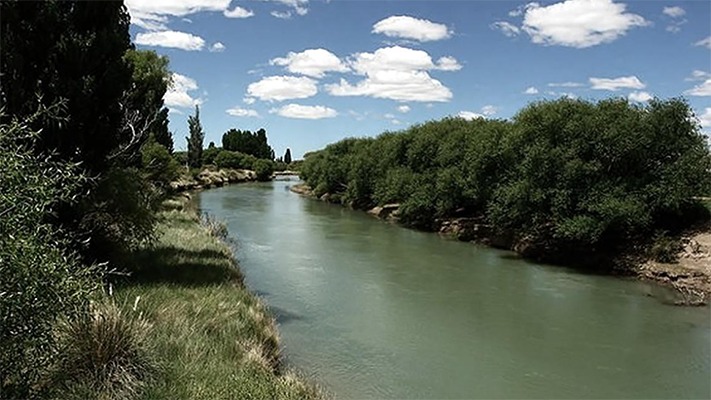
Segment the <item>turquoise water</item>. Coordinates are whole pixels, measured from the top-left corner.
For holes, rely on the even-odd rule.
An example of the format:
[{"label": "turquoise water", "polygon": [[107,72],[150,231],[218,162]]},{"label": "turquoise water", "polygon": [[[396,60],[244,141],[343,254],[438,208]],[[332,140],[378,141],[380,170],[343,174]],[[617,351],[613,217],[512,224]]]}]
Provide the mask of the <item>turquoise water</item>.
[{"label": "turquoise water", "polygon": [[293,182],[278,181],[265,183],[236,185],[202,192],[198,197],[201,209],[226,222],[249,287],[263,297],[277,318],[287,362],[340,398],[711,398],[711,314],[709,308],[681,308],[668,305],[649,295],[654,288],[642,282],[578,273],[573,270],[521,261],[511,253],[449,240],[385,223],[360,212],[299,197],[287,189]]}]

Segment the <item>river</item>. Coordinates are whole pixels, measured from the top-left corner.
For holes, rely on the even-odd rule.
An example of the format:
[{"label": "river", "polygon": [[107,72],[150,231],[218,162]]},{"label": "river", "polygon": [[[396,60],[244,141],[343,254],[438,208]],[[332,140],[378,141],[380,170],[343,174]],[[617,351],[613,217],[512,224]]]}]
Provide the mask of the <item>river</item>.
[{"label": "river", "polygon": [[197,198],[201,209],[226,222],[248,287],[263,297],[276,316],[287,362],[340,398],[711,398],[711,314],[709,308],[684,308],[671,306],[650,295],[656,289],[649,284],[605,276],[582,274],[566,268],[542,265],[520,260],[512,253],[446,239],[382,222],[364,213],[300,197],[287,188],[296,182],[279,181],[229,186],[200,193]]}]

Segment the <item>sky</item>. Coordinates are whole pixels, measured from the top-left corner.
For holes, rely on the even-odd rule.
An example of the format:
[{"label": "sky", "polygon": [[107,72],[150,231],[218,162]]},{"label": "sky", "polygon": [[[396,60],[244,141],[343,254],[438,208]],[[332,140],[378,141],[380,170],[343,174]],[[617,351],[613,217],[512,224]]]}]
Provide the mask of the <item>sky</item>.
[{"label": "sky", "polygon": [[131,36],[137,48],[151,50],[169,57],[173,83],[163,100],[170,109],[170,126],[177,149],[186,149],[187,119],[199,105],[206,146],[211,141],[220,147],[222,134],[231,128],[255,131],[263,127],[278,157],[289,147],[295,159],[346,137],[376,136],[385,131],[399,131],[412,125],[449,116],[508,119],[531,101],[568,97],[595,100],[619,96],[641,104],[653,98],[683,97],[688,101],[706,132],[711,131],[711,1],[569,0],[561,1],[395,0],[125,0],[131,19]]}]

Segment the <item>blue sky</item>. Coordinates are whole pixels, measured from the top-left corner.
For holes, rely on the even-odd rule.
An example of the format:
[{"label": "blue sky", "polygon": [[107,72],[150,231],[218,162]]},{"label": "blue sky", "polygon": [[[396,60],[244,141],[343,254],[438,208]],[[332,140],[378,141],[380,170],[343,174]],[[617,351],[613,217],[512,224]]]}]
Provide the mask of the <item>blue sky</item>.
[{"label": "blue sky", "polygon": [[686,97],[707,131],[711,129],[711,2],[579,0],[529,2],[515,1],[461,1],[221,0],[125,0],[132,18],[131,35],[138,48],[150,49],[169,57],[174,85],[164,99],[171,110],[170,123],[178,150],[186,148],[187,118],[199,103],[206,140],[220,145],[222,133],[231,128],[254,130],[264,127],[278,157],[289,147],[296,158],[347,136],[372,136],[452,114],[470,118],[509,118],[530,101],[568,96],[594,100],[616,96],[643,103],[652,97]]}]

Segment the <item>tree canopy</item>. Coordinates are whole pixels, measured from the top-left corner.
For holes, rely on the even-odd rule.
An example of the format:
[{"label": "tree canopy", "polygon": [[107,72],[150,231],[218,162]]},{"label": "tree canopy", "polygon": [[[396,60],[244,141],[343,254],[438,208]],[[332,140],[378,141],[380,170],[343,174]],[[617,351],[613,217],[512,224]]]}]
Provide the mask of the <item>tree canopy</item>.
[{"label": "tree canopy", "polygon": [[266,130],[262,128],[255,132],[244,131],[233,129],[228,130],[222,137],[222,145],[223,149],[251,155],[257,158],[272,160],[274,159],[274,150],[268,145]]}]

